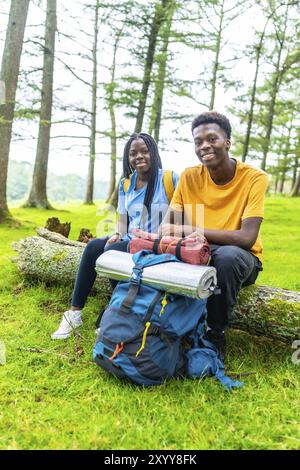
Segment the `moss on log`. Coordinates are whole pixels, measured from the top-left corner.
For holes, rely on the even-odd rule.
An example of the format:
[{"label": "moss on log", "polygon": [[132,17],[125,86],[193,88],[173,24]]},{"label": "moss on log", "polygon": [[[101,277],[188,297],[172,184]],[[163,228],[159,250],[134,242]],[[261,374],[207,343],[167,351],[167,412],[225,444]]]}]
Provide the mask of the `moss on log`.
[{"label": "moss on log", "polygon": [[282,341],[291,343],[296,339],[300,339],[300,293],[283,289],[264,286],[252,285],[241,290],[235,310],[236,319],[231,324],[232,327],[243,330],[258,336],[263,336]]},{"label": "moss on log", "polygon": [[[14,260],[22,274],[27,278],[39,280],[49,283],[64,284],[73,284],[76,276],[82,254],[86,245],[85,243],[69,240],[59,234],[50,232],[45,229],[38,229],[39,236],[29,237],[14,244],[13,246],[18,255]],[[110,285],[108,280],[103,278],[96,278],[94,289],[100,292],[110,292]]]},{"label": "moss on log", "polygon": [[[236,319],[230,324],[234,328],[239,329],[254,335],[262,336],[290,343],[296,339],[300,339],[300,293],[283,289],[254,285],[241,290],[235,312]],[[48,283],[73,284],[83,251],[86,244],[68,239],[56,233],[52,233],[45,229],[38,229],[39,236],[28,237],[13,246],[19,255],[14,259],[21,272],[27,277],[44,281]],[[95,285],[95,289],[99,292],[110,292],[110,286],[107,279],[97,277]]]}]

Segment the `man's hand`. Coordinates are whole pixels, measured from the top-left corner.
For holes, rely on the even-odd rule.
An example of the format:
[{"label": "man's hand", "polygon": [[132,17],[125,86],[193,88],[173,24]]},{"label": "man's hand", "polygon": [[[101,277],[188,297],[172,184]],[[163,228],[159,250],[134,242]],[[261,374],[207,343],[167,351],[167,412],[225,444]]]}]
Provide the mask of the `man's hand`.
[{"label": "man's hand", "polygon": [[121,240],[121,235],[118,233],[116,233],[112,235],[108,240],[106,244],[106,245],[110,245],[116,243]]},{"label": "man's hand", "polygon": [[263,219],[259,217],[254,217],[250,218],[247,218],[242,221],[240,230],[215,230],[205,229],[204,233],[209,243],[220,245],[228,245],[239,246],[239,247],[249,251],[252,247],[257,239],[259,231],[260,226]]}]

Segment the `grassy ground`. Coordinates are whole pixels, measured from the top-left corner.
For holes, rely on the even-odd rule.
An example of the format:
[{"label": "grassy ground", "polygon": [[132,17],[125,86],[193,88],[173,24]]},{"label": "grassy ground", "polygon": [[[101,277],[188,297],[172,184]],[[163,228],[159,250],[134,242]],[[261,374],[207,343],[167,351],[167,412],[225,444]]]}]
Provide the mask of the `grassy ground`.
[{"label": "grassy ground", "polygon": [[[123,384],[100,370],[93,364],[91,355],[94,338],[94,323],[102,300],[91,296],[85,309],[84,325],[81,331],[82,337],[64,342],[51,342],[50,335],[59,323],[61,314],[67,305],[71,294],[71,287],[49,287],[24,281],[11,261],[12,242],[33,234],[36,226],[43,226],[49,212],[26,209],[13,209],[13,213],[22,223],[20,230],[0,225],[0,337],[6,345],[8,363],[0,368],[0,449],[265,449],[300,449],[300,418],[299,414],[300,365],[294,365],[291,360],[293,349],[274,342],[255,338],[243,333],[229,332],[228,370],[257,373],[245,379],[246,387],[232,393],[225,392],[221,386],[212,379],[201,381],[172,381],[158,388],[142,388]],[[265,249],[264,270],[258,282],[300,291],[299,267],[300,263],[299,242],[300,203],[298,199],[268,198],[266,209],[266,220],[262,226]],[[67,211],[51,211],[51,215],[57,215],[63,221],[72,220],[72,238],[76,237],[81,227],[89,227],[94,233],[97,221],[96,208],[70,204]],[[45,352],[32,352],[34,348]]]}]

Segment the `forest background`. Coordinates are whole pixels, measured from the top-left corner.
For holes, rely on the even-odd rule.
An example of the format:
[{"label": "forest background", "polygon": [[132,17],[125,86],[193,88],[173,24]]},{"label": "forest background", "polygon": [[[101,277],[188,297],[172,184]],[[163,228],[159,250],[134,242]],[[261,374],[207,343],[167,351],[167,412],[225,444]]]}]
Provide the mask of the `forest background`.
[{"label": "forest background", "polygon": [[[198,163],[194,151],[190,127],[193,117],[203,111],[214,109],[227,115],[233,126],[231,155],[266,171],[270,182],[262,233],[264,244],[264,269],[257,284],[294,290],[289,294],[297,297],[300,290],[299,211],[300,174],[299,87],[300,83],[299,0],[152,0],[71,0],[0,0],[0,181],[0,449],[300,449],[299,390],[300,339],[296,336],[290,344],[230,329],[228,333],[227,370],[237,376],[241,373],[246,386],[236,393],[227,393],[213,380],[173,380],[156,389],[127,386],[97,368],[92,360],[95,320],[108,301],[106,294],[91,295],[84,310],[84,323],[79,335],[58,344],[50,339],[69,301],[72,287],[66,283],[57,285],[25,278],[11,261],[15,254],[12,245],[34,235],[50,215],[72,223],[70,238],[76,239],[81,227],[88,227],[95,233],[108,202],[115,204],[118,184],[122,170],[122,151],[129,134],[143,130],[152,134],[158,142],[164,168],[179,172]],[[293,305],[288,321],[297,324],[299,302]]]},{"label": "forest background", "polygon": [[[232,155],[262,168],[270,174],[270,192],[299,195],[300,185],[299,141],[299,2],[266,0],[258,3],[250,0],[169,0],[149,1],[115,0],[107,2],[76,0],[68,3],[57,0],[1,0],[0,5],[0,46],[2,50],[0,128],[1,145],[0,156],[0,218],[8,215],[7,203],[14,205],[25,204],[30,207],[51,207],[49,201],[77,199],[89,204],[100,198],[115,201],[116,189],[122,169],[122,152],[125,141],[133,131],[148,131],[158,141],[164,167],[180,172],[186,167],[197,164],[190,131],[191,119],[200,112],[214,109],[227,114],[233,124]],[[14,24],[18,29],[18,35],[14,34]]]}]

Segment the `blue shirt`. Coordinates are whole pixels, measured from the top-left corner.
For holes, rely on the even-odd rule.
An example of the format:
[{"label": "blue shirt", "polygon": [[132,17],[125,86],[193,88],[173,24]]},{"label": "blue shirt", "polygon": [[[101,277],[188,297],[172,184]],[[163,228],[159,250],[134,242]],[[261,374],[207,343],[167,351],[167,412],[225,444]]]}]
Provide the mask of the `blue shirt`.
[{"label": "blue shirt", "polygon": [[[169,207],[169,203],[164,186],[163,179],[164,170],[159,169],[156,185],[150,210],[142,220],[141,219],[143,209],[143,205],[147,187],[147,183],[144,187],[135,190],[137,174],[136,171],[131,175],[129,188],[125,194],[124,189],[124,178],[121,182],[119,189],[117,212],[121,215],[128,214],[129,222],[128,233],[121,238],[124,240],[129,240],[133,237],[130,234],[133,229],[138,228],[147,232],[154,233],[158,233],[158,228],[162,221]],[[174,188],[175,189],[179,180],[179,176],[173,172],[172,173]]]}]

